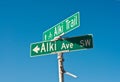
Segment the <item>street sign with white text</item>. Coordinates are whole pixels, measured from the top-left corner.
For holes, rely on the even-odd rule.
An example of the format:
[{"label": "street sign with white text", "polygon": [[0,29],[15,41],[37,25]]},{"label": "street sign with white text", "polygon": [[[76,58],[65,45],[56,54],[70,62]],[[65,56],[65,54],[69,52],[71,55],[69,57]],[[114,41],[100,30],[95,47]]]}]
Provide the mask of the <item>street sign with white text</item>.
[{"label": "street sign with white text", "polygon": [[44,32],[43,33],[43,39],[44,41],[51,40],[52,40],[67,33],[80,26],[80,13],[78,12],[74,14],[61,22],[49,29]]},{"label": "street sign with white text", "polygon": [[54,41],[47,41],[35,43],[32,43],[30,47],[31,47],[30,51],[31,57],[36,56],[41,56],[49,54],[54,54],[58,52],[66,52],[78,50],[86,49],[93,48],[93,41],[91,33],[90,35],[87,35],[75,37],[69,38],[61,39]]}]

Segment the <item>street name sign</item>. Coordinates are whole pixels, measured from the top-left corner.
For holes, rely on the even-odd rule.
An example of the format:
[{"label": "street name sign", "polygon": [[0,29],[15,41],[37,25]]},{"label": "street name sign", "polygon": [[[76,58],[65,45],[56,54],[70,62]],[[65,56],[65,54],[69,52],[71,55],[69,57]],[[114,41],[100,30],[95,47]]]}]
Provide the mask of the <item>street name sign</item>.
[{"label": "street name sign", "polygon": [[32,57],[37,56],[41,56],[49,54],[54,54],[60,52],[66,52],[79,50],[93,48],[93,42],[92,35],[90,34],[88,35],[81,36],[69,38],[60,39],[55,41],[47,41],[41,42],[33,43],[29,46],[31,47],[30,50],[30,56]]},{"label": "street name sign", "polygon": [[45,41],[50,40],[54,40],[54,39],[67,33],[80,26],[80,13],[78,12],[74,14],[61,22],[57,24],[51,28],[47,30],[44,32],[43,33],[43,40]]}]

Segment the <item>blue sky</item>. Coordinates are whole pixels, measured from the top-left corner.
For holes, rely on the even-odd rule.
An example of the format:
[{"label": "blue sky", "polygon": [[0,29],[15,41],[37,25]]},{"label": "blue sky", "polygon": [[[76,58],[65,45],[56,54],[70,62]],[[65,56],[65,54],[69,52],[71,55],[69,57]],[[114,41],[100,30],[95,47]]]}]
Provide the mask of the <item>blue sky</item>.
[{"label": "blue sky", "polygon": [[65,75],[65,82],[120,82],[120,36],[120,0],[59,0],[5,0],[0,0],[0,38],[1,36],[0,43],[0,82],[58,82],[58,74],[57,55],[42,56],[38,57],[30,58],[30,43],[42,41],[42,33],[46,30],[65,19],[75,13],[79,11],[81,15],[80,14],[81,23],[80,27],[63,36],[64,37],[68,37],[79,36],[89,34],[93,34],[94,42],[94,48],[92,49],[81,51],[66,53],[64,55],[64,66],[65,70],[77,75],[79,78],[75,79],[69,76]]}]

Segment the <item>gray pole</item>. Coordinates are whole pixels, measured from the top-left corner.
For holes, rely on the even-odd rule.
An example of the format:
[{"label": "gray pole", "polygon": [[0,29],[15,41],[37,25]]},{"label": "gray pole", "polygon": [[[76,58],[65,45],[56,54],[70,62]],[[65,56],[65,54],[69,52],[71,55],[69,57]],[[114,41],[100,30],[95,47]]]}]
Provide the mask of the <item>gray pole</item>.
[{"label": "gray pole", "polygon": [[58,53],[58,64],[59,76],[59,82],[64,82],[64,74],[63,61],[64,61],[63,58],[63,53]]}]

